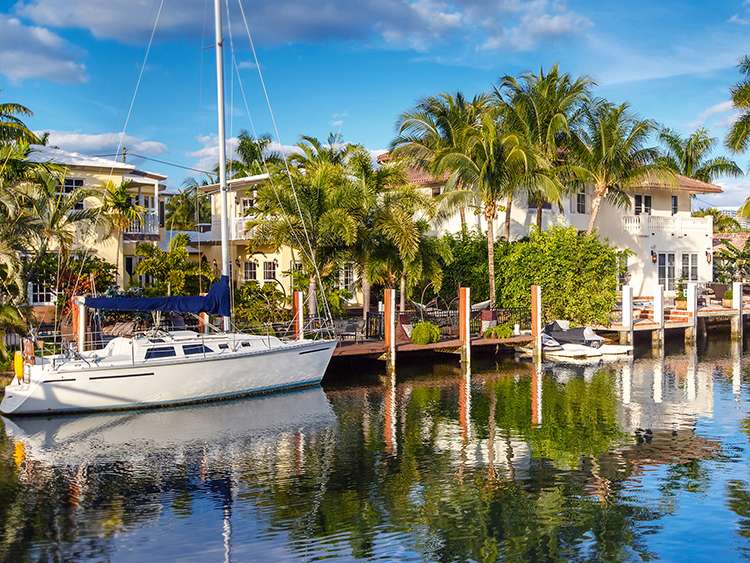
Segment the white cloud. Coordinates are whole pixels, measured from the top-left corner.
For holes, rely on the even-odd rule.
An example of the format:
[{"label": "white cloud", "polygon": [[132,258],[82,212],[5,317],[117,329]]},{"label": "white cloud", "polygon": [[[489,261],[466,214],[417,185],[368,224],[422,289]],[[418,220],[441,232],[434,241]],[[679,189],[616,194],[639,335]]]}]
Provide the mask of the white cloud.
[{"label": "white cloud", "polygon": [[[49,138],[48,145],[58,147],[70,151],[92,155],[99,154],[111,154],[116,151],[122,134],[114,132],[99,133],[93,134],[65,131],[49,131]],[[166,152],[167,148],[165,144],[158,141],[144,139],[139,137],[125,134],[120,145],[126,147],[129,152],[156,155]]]},{"label": "white cloud", "polygon": [[728,206],[736,207],[743,203],[750,194],[750,178],[745,176],[737,178],[723,178],[713,182],[724,189],[724,193],[713,195],[707,194],[699,195],[695,207]]},{"label": "white cloud", "polygon": [[[213,170],[219,160],[219,156],[218,137],[214,134],[209,135],[203,135],[196,138],[201,147],[196,150],[188,153],[189,157],[196,159],[195,168],[202,170],[209,171]],[[268,148],[268,152],[273,153],[280,153],[286,155],[300,151],[295,145],[281,145],[275,142],[271,142]],[[237,136],[226,139],[226,149],[228,159],[232,159],[239,143]]]},{"label": "white cloud", "polygon": [[744,0],[742,3],[741,13],[733,14],[727,22],[740,25],[750,25],[750,1]]},{"label": "white cloud", "polygon": [[[590,20],[568,9],[561,0],[385,0],[360,0],[354,4],[347,0],[329,0],[322,3],[316,0],[258,0],[252,3],[246,2],[246,12],[257,40],[264,43],[315,42],[338,40],[350,40],[362,43],[424,51],[438,43],[454,39],[474,47],[484,44],[491,48],[530,49],[548,38],[574,34],[591,26]],[[96,37],[128,42],[142,42],[151,31],[157,9],[156,0],[17,0],[14,12],[43,26],[86,29]],[[166,4],[161,15],[157,38],[173,35],[199,36],[213,15],[203,0],[183,0]],[[238,42],[246,48],[243,23],[235,4],[230,9],[232,28]]]},{"label": "white cloud", "polygon": [[[717,115],[722,115],[730,112],[734,112],[734,106],[731,100],[727,100],[710,106],[700,113],[696,120],[689,124],[689,128],[695,128],[703,126],[712,118]],[[733,115],[728,116],[731,120],[727,123],[727,115],[716,125],[729,125],[736,117]]]},{"label": "white cloud", "polygon": [[27,79],[42,78],[65,83],[83,82],[87,79],[85,66],[76,60],[81,53],[58,35],[43,27],[26,25],[16,18],[0,14],[0,74],[4,75],[13,82],[19,82]]}]

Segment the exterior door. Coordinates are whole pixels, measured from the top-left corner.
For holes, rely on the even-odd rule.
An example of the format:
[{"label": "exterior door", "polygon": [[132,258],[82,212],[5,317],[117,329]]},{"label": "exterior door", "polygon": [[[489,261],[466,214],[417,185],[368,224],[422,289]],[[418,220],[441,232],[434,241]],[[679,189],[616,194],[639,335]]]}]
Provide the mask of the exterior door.
[{"label": "exterior door", "polygon": [[673,291],[675,288],[675,253],[658,253],[658,282],[666,291]]}]

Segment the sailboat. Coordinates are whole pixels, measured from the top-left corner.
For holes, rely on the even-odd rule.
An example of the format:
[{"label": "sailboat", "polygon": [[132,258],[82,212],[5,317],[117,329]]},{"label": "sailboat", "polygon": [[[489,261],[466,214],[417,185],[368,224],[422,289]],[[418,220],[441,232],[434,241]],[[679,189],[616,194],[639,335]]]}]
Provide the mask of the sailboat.
[{"label": "sailboat", "polygon": [[[187,330],[170,331],[157,329],[130,337],[116,337],[102,348],[94,350],[70,349],[64,353],[38,356],[36,347],[30,342],[16,366],[16,378],[6,387],[0,410],[5,415],[50,414],[106,410],[130,409],[197,402],[318,385],[322,379],[337,343],[334,338],[304,339],[301,325],[295,341],[285,341],[273,336],[264,336],[232,331],[229,281],[230,261],[229,257],[228,188],[226,174],[226,140],[224,122],[223,40],[221,16],[221,0],[214,0],[220,187],[222,276],[212,286],[206,296],[149,298],[84,298],[80,304],[83,310],[90,309],[141,312],[168,312],[219,315],[223,317],[223,331],[210,335]],[[79,329],[79,344],[85,341],[85,329]],[[300,322],[302,306],[297,308]]]}]

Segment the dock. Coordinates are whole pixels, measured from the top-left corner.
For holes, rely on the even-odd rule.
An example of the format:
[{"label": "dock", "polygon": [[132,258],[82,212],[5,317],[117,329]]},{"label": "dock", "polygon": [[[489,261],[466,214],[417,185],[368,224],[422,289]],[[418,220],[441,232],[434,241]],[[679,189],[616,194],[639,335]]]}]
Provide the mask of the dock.
[{"label": "dock", "polygon": [[[353,342],[340,342],[333,354],[333,358],[366,358],[377,359],[386,352],[385,342],[381,340],[375,341]],[[421,353],[430,352],[456,354],[460,354],[462,346],[460,339],[449,339],[429,344],[416,344],[406,341],[396,344],[396,353]],[[510,350],[517,346],[523,346],[531,343],[533,338],[529,335],[520,335],[500,339],[477,337],[471,339],[472,350],[476,348],[489,350],[498,347]]]}]

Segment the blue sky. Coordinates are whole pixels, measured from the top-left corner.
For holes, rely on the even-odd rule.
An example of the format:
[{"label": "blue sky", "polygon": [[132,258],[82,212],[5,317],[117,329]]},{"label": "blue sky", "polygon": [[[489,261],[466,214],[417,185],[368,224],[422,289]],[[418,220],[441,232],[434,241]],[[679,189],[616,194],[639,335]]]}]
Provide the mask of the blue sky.
[{"label": "blue sky", "polygon": [[[703,124],[721,139],[735,113],[728,102],[730,86],[738,79],[736,61],[750,50],[750,0],[633,2],[529,0],[227,0],[240,76],[258,132],[271,132],[270,120],[250,53],[238,2],[243,1],[284,144],[294,144],[302,133],[325,137],[331,131],[341,131],[345,139],[379,151],[391,141],[397,116],[422,97],[442,91],[462,91],[470,95],[490,88],[500,76],[557,64],[570,73],[591,75],[599,85],[595,92],[614,101],[629,101],[637,113],[686,133]],[[160,0],[0,0],[0,99],[22,102],[36,111],[31,127],[52,132],[52,144],[90,154],[111,154],[122,129]],[[202,169],[215,160],[215,99],[212,42],[212,9],[210,0],[165,0],[150,54],[126,133],[128,151]],[[227,64],[227,119],[232,135],[250,127],[236,75]],[[721,181],[727,192],[704,201],[725,205],[737,204],[750,194],[750,178]],[[174,187],[190,172],[158,163],[140,161],[142,167],[166,173]],[[737,155],[738,162],[747,170],[750,157]]]}]

